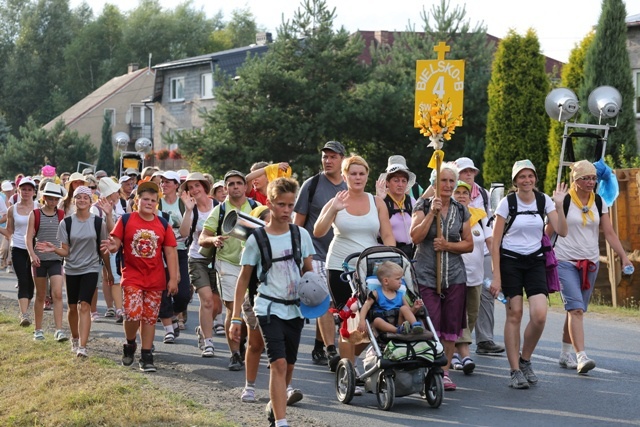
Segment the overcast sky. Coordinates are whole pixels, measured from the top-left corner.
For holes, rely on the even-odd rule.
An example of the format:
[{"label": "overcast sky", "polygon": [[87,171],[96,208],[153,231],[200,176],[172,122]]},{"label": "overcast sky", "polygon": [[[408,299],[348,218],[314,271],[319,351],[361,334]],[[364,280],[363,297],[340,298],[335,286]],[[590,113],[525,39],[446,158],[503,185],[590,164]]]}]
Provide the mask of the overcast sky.
[{"label": "overcast sky", "polygon": [[[566,62],[571,49],[581,40],[597,22],[601,9],[601,0],[470,0],[466,1],[450,0],[451,7],[466,5],[467,17],[473,26],[479,22],[484,22],[490,35],[503,38],[511,27],[523,35],[528,28],[536,29],[544,55]],[[350,33],[359,30],[405,30],[409,22],[415,24],[417,29],[421,29],[420,12],[425,8],[429,11],[434,3],[414,0],[327,0],[328,6],[336,8],[336,24],[344,26]],[[300,4],[300,0],[226,0],[222,2],[213,0],[192,0],[193,6],[204,10],[209,18],[221,10],[227,20],[234,9],[247,8],[252,12],[258,25],[274,33],[282,21],[282,17],[289,20]],[[126,11],[138,5],[135,0],[111,0],[107,2],[117,5],[121,10]],[[626,0],[627,15],[640,14],[640,0]],[[96,16],[100,13],[104,4],[104,0],[85,0],[93,9]],[[178,0],[160,0],[161,5],[171,10],[184,1]],[[71,0],[72,7],[79,4],[82,0]]]}]

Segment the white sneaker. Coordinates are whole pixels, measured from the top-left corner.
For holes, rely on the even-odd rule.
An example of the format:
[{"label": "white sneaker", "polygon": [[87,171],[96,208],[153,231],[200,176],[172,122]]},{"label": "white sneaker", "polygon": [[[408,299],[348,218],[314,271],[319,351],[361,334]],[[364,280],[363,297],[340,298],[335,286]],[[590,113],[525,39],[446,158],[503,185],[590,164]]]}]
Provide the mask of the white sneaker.
[{"label": "white sneaker", "polygon": [[596,367],[596,364],[594,360],[590,359],[585,355],[584,356],[579,358],[577,365],[577,372],[580,374],[585,374]]},{"label": "white sneaker", "polygon": [[290,387],[287,390],[287,406],[290,406],[298,402],[303,399],[303,394],[299,389],[295,389]]},{"label": "white sneaker", "polygon": [[565,352],[561,352],[560,355],[558,363],[559,363],[560,367],[567,369],[577,369],[578,365],[572,353]]},{"label": "white sneaker", "polygon": [[241,401],[243,402],[252,403],[256,402],[255,392],[255,388],[249,388],[245,387],[243,390],[241,397]]},{"label": "white sneaker", "polygon": [[71,343],[71,350],[73,353],[77,353],[79,346],[79,339],[75,338],[72,338]]}]

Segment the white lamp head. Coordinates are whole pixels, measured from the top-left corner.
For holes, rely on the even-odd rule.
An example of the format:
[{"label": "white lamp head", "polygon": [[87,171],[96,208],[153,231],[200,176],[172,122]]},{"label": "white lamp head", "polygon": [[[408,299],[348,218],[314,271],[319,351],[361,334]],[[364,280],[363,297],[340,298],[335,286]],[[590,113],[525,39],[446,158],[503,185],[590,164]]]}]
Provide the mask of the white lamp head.
[{"label": "white lamp head", "polygon": [[591,92],[588,99],[588,106],[589,110],[592,114],[600,119],[605,118],[614,118],[618,115],[622,101],[622,98],[618,90],[610,86],[600,86]]},{"label": "white lamp head", "polygon": [[122,149],[126,148],[130,141],[130,139],[127,133],[123,132],[117,132],[113,137],[115,143],[118,148]]},{"label": "white lamp head", "polygon": [[137,152],[148,153],[152,148],[152,141],[149,139],[145,137],[141,137],[136,140],[135,144],[135,148]]},{"label": "white lamp head", "polygon": [[578,112],[579,106],[577,97],[574,92],[567,88],[555,88],[547,96],[545,100],[545,108],[547,113],[552,119],[564,122],[570,119]]}]

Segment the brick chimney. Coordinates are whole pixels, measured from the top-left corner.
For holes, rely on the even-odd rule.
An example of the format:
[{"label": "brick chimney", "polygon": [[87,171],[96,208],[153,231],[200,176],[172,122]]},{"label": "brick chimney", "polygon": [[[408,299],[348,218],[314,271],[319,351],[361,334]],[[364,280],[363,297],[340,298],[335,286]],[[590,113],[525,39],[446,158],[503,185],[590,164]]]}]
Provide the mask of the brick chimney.
[{"label": "brick chimney", "polygon": [[260,32],[256,33],[256,44],[259,45],[264,45],[272,43],[272,33],[268,32]]},{"label": "brick chimney", "polygon": [[138,70],[139,68],[139,64],[135,63],[132,63],[128,64],[128,74],[132,73]]}]

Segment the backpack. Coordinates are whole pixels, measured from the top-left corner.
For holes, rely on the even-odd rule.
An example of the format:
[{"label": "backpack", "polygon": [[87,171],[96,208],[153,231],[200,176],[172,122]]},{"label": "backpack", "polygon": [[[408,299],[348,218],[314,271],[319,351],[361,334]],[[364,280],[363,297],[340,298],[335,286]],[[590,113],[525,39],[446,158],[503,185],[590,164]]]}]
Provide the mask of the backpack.
[{"label": "backpack", "polygon": [[[309,207],[310,207],[317,188],[320,178],[321,173],[317,173],[319,174],[314,175],[311,179],[309,187],[308,201],[307,203]],[[308,212],[304,222],[303,227],[306,227],[309,217]]]},{"label": "backpack", "polygon": [[406,212],[411,216],[413,208],[411,202],[411,197],[405,197],[403,209],[396,208],[396,204],[394,200],[388,195],[383,199],[387,207],[390,218],[397,213],[402,212]]},{"label": "backpack", "polygon": [[[33,210],[34,214],[34,228],[35,230],[34,235],[34,239],[38,232],[40,224],[41,216],[43,213],[41,208],[40,208]],[[64,211],[60,209],[55,209],[57,210],[58,222],[60,222],[64,220]]]},{"label": "backpack", "polygon": [[[462,231],[464,223],[464,219],[465,207],[459,203],[452,200],[451,204],[457,206],[461,224],[460,231],[460,236],[462,236]],[[424,204],[423,207],[423,212],[426,216],[431,205],[431,200],[427,199]],[[435,224],[435,219],[434,222]]]},{"label": "backpack", "polygon": [[543,229],[546,216],[545,208],[546,204],[546,200],[544,194],[534,190],[537,211],[517,211],[517,202],[516,193],[514,192],[507,195],[508,208],[509,212],[505,221],[505,225],[503,233],[503,239],[515,220],[516,216],[524,214],[533,215],[537,214],[541,216],[543,223]]},{"label": "backpack", "polygon": [[[124,258],[123,254],[122,245],[121,245],[116,254],[116,271],[121,277],[122,273],[122,269],[124,266]],[[123,243],[124,241],[125,232],[126,228],[126,225],[132,213],[124,213],[121,217],[123,232]],[[168,227],[168,221],[164,217],[155,215],[163,226],[165,233]]]},{"label": "backpack", "polygon": [[[98,217],[99,216],[94,216],[94,225],[96,233],[96,247],[98,255],[100,260],[102,260],[102,255],[100,249],[101,240],[101,236],[102,218]],[[67,234],[68,242],[69,246],[71,246],[71,241],[70,239],[72,223],[72,217],[70,216],[65,218],[64,217],[65,226]]]},{"label": "backpack", "polygon": [[[602,211],[603,207],[603,201],[600,195],[596,193],[595,196],[595,203],[600,217],[602,217],[603,213]],[[571,195],[567,194],[564,199],[563,202],[563,209],[565,216],[566,217],[568,213],[571,202]]]},{"label": "backpack", "polygon": [[[274,262],[283,262],[293,258],[301,270],[302,266],[301,237],[299,226],[293,224],[289,224],[289,228],[291,239],[292,254],[277,258],[273,258],[270,242],[264,227],[260,227],[253,230],[252,234],[255,238],[257,243],[261,258],[261,266],[262,270],[260,276],[257,275],[257,268],[254,268],[252,276],[249,282],[249,301],[252,306],[254,303],[254,297],[257,293],[257,288],[260,283],[267,285],[267,275]],[[290,301],[273,298],[263,295],[264,298],[274,302],[278,302],[289,305],[294,304],[299,304],[299,300],[294,300]]]}]

